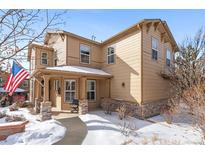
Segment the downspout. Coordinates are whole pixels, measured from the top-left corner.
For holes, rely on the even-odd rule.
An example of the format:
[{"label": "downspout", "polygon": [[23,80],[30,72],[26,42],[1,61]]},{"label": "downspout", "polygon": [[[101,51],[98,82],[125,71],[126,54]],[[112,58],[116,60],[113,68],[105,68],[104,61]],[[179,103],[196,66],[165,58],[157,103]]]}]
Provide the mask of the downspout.
[{"label": "downspout", "polygon": [[139,25],[141,32],[141,100],[140,104],[141,108],[141,115],[142,119],[144,116],[142,104],[143,104],[143,88],[144,90],[143,83],[143,51],[144,53],[143,48],[143,25]]}]

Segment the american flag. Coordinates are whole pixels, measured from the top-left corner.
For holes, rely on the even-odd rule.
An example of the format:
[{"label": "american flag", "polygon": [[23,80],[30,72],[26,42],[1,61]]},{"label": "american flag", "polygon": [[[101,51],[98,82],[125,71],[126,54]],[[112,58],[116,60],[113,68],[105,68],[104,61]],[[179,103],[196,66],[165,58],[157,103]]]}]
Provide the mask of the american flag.
[{"label": "american flag", "polygon": [[13,60],[13,65],[12,67],[10,76],[9,76],[5,85],[4,88],[5,91],[9,92],[10,97],[16,89],[29,75],[30,74],[26,71],[25,70],[24,68],[14,61]]}]

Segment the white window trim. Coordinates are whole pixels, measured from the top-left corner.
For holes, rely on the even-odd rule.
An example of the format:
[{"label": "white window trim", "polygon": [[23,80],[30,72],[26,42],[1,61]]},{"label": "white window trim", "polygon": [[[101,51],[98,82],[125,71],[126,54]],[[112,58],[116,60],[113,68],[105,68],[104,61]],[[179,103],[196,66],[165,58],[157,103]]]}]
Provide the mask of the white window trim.
[{"label": "white window trim", "polygon": [[[47,52],[41,52],[41,65],[48,65],[48,54]],[[47,64],[43,64],[42,61],[44,59],[46,59],[47,60]],[[44,53],[47,54],[47,58],[43,58],[43,56],[42,56]]]},{"label": "white window trim", "polygon": [[[115,64],[115,48],[111,46],[110,45],[107,49],[107,65],[108,64]],[[109,63],[108,58],[110,56],[114,55],[112,56],[114,56],[114,62],[110,63]],[[113,48],[114,49],[114,53],[110,54],[108,52],[109,52],[109,48]]]},{"label": "white window trim", "polygon": [[[82,53],[81,52],[81,48],[80,50],[80,63],[85,64],[90,64],[90,59],[91,51],[91,47],[88,45],[84,44],[80,44],[80,47],[82,46],[81,45],[88,46],[90,48],[89,53],[89,55]],[[81,55],[85,55],[89,57],[89,62],[87,63],[82,61],[81,56]]]},{"label": "white window trim", "polygon": [[[76,80],[68,79],[66,80],[64,80],[64,102],[68,103],[72,103],[71,102],[66,100],[66,92],[74,92],[76,96]],[[75,90],[66,90],[66,83],[67,81],[71,82],[75,82]]]},{"label": "white window trim", "polygon": [[[157,59],[153,59],[152,57],[152,60],[157,61],[159,58],[159,40],[156,38],[152,36],[151,37],[151,49],[157,51]],[[158,48],[157,49],[153,48],[152,43],[153,38],[154,39],[157,40],[158,43],[157,44]],[[153,52],[153,51],[152,50],[152,52]],[[152,53],[151,52],[151,54],[152,54]]]},{"label": "white window trim", "polygon": [[88,87],[88,81],[94,81],[94,90],[88,90],[88,88],[87,88],[87,92],[95,92],[94,98],[95,97],[93,100],[87,100],[90,102],[95,102],[96,100],[96,80],[88,79],[87,81],[87,85]]}]

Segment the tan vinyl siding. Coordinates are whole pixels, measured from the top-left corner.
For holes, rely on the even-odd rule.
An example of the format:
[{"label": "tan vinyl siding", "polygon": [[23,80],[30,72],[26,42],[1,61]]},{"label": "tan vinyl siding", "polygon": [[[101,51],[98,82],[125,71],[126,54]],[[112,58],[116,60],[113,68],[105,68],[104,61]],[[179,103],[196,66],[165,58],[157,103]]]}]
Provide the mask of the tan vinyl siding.
[{"label": "tan vinyl siding", "polygon": [[[31,73],[36,69],[42,68],[50,66],[53,66],[53,50],[50,50],[38,47],[34,47],[31,53],[31,61],[30,65]],[[42,64],[41,61],[41,54],[43,53],[47,53],[47,65]]]},{"label": "tan vinyl siding", "polygon": [[31,59],[29,65],[30,63],[30,73],[34,73],[33,72],[36,68],[36,63],[37,59],[36,56],[35,49],[32,49],[31,55]]},{"label": "tan vinyl siding", "polygon": [[[66,35],[64,35],[52,34],[50,38],[48,43],[50,47],[53,47],[55,52],[56,52],[57,58],[57,65],[66,65],[66,54],[67,46],[66,48],[67,39]],[[54,59],[53,60],[54,62]]]},{"label": "tan vinyl siding", "polygon": [[[86,66],[87,67],[100,68],[101,66],[101,50],[100,46],[96,45],[97,44],[92,44],[92,43],[69,36],[68,37],[67,44],[68,48],[67,55],[67,64],[72,65]],[[86,45],[90,47],[90,64],[85,64],[80,62],[80,44],[82,44]]]},{"label": "tan vinyl siding", "polygon": [[[153,26],[149,29],[148,33],[145,27],[143,27],[143,76],[143,102],[149,102],[168,98],[169,87],[169,83],[168,80],[164,79],[160,76],[160,72],[165,68],[166,64],[166,47],[169,47],[171,51],[171,47],[169,43],[165,43],[161,40],[161,36],[159,31],[157,30],[155,31]],[[159,44],[158,60],[156,61],[152,59],[152,53],[151,40],[152,36],[158,40]],[[173,59],[173,52],[171,55],[171,62]]]},{"label": "tan vinyl siding", "polygon": [[[114,76],[111,80],[111,97],[113,98],[122,99],[127,101],[136,102],[141,102],[141,33],[140,31],[136,31],[126,36],[103,47],[103,67],[102,69],[111,74]],[[115,49],[115,64],[107,64],[107,48],[112,45]],[[124,87],[123,88],[122,83],[126,83]]]}]

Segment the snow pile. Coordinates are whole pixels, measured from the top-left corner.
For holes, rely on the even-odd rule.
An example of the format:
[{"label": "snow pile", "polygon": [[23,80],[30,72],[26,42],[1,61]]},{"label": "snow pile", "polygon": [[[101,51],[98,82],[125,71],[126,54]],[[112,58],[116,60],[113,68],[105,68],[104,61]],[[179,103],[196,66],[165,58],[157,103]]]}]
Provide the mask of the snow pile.
[{"label": "snow pile", "polygon": [[32,116],[26,108],[21,108],[17,111],[14,111],[10,112],[8,108],[0,108],[0,111],[6,112],[7,115],[23,115],[29,122],[26,126],[25,132],[21,133],[18,133],[10,136],[5,140],[0,142],[0,145],[21,144],[32,144],[30,145],[39,144],[52,144],[57,142],[63,138],[65,134],[66,130],[66,128],[62,126],[60,122],[57,121],[52,119],[47,121],[41,122],[36,119],[38,119],[37,116],[33,115]]},{"label": "snow pile", "polygon": [[191,124],[184,123],[183,120],[180,124],[177,120],[177,122],[172,124],[168,124],[161,119],[164,119],[160,116],[153,117],[153,119],[158,122],[154,123],[144,120],[140,120],[132,117],[128,119],[124,120],[119,120],[117,113],[112,113],[112,115],[107,115],[102,111],[95,111],[88,114],[80,116],[81,120],[85,122],[88,128],[88,133],[86,137],[83,142],[83,144],[104,144],[108,145],[113,144],[122,144],[126,142],[126,141],[130,141],[129,144],[204,144],[203,136],[200,130]]}]

